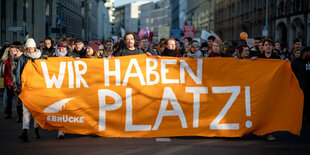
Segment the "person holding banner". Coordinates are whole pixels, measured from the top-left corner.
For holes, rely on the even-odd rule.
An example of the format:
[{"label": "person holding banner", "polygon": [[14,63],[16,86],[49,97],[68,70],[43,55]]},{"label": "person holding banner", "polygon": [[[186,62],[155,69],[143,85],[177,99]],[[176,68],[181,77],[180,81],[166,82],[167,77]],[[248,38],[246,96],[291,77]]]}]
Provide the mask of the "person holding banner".
[{"label": "person holding banner", "polygon": [[215,40],[212,46],[212,51],[211,49],[210,57],[224,57],[224,53],[222,51],[222,44],[219,40]]},{"label": "person holding banner", "polygon": [[97,40],[95,41],[91,41],[93,42],[88,43],[87,47],[86,56],[88,58],[99,58],[100,53],[99,52],[99,47],[101,44],[101,42]]},{"label": "person holding banner", "polygon": [[241,45],[238,47],[239,59],[249,59],[250,58],[249,55],[250,51],[249,53],[250,49],[249,51],[249,46],[245,44],[244,44],[242,45]]},{"label": "person holding banner", "polygon": [[176,44],[176,40],[174,38],[170,38],[166,40],[165,43],[165,48],[163,52],[162,51],[161,56],[166,56],[175,57],[179,57],[181,56],[179,50],[178,48],[177,50]]},{"label": "person holding banner", "polygon": [[154,49],[150,48],[150,42],[148,37],[147,36],[143,36],[140,42],[140,45],[139,45],[142,51],[145,53],[149,52],[150,53],[153,55],[157,55],[157,53]]},{"label": "person holding banner", "polygon": [[50,54],[50,57],[59,57],[70,56],[72,52],[69,52],[69,49],[67,41],[63,38],[61,39],[58,40],[58,41],[54,52]]},{"label": "person holding banner", "polygon": [[[21,75],[26,64],[28,60],[42,59],[44,58],[41,51],[36,48],[36,44],[33,38],[28,38],[25,44],[26,52],[21,56],[19,58],[16,71],[17,73],[16,78],[17,88],[16,93],[17,91],[19,95],[21,91]],[[28,133],[31,116],[31,115],[27,108],[23,105],[23,125],[22,127],[23,131],[21,135],[19,137],[23,142],[27,142],[28,140]],[[38,123],[34,120],[35,136],[37,139],[40,138],[39,131],[39,127]]]},{"label": "person holding banner", "polygon": [[264,41],[263,39],[263,44],[264,50],[263,54],[260,55],[259,58],[272,59],[280,59],[280,57],[273,52],[273,41],[270,39],[265,39]]},{"label": "person holding banner", "polygon": [[102,54],[100,53],[101,56],[99,57],[110,58],[114,56],[112,54],[114,53],[113,46],[113,40],[110,38],[106,40],[104,44],[103,52]]},{"label": "person holding banner", "polygon": [[[130,55],[145,54],[140,48],[134,46],[135,44],[135,34],[130,32],[126,33],[124,37],[125,39],[126,47],[123,49],[116,51],[115,56],[126,56]],[[147,55],[151,55],[151,53],[147,52],[146,53]]]}]

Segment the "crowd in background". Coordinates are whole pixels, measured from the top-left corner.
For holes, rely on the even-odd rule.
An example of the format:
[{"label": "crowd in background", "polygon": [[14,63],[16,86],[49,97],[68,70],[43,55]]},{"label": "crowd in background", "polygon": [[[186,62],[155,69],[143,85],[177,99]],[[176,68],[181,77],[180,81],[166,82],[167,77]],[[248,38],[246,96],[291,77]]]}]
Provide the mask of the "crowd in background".
[{"label": "crowd in background", "polygon": [[[310,76],[310,47],[304,47],[301,39],[295,39],[291,49],[282,48],[280,42],[275,42],[270,39],[262,39],[258,37],[254,39],[254,46],[250,47],[245,42],[237,43],[225,41],[223,42],[217,39],[213,36],[209,36],[208,39],[201,43],[189,37],[184,38],[180,40],[173,38],[161,38],[157,44],[153,44],[147,36],[141,37],[138,43],[134,33],[126,33],[124,37],[119,37],[116,43],[111,37],[103,42],[97,40],[89,42],[74,38],[68,38],[64,36],[56,42],[53,38],[47,37],[37,45],[34,39],[30,38],[24,43],[16,41],[11,44],[6,42],[1,49],[0,56],[2,64],[1,68],[4,79],[4,86],[5,88],[3,100],[6,115],[5,119],[12,119],[12,105],[13,97],[21,93],[21,75],[24,67],[28,60],[39,59],[43,59],[49,57],[72,57],[77,59],[82,58],[93,58],[91,59],[108,58],[140,54],[145,54],[149,56],[153,55],[159,58],[162,56],[181,57],[193,58],[197,59],[207,57],[232,57],[236,59],[252,59],[254,62],[257,58],[274,59],[280,59],[291,62],[292,69],[298,79],[300,87],[304,93],[304,119],[309,122],[309,118]],[[28,109],[24,107],[20,99],[16,96],[17,122],[23,122],[22,133],[19,138],[24,141],[28,141],[27,131],[29,130],[30,116]],[[40,138],[39,131],[39,127],[36,122],[34,125],[36,138]],[[57,136],[59,139],[64,138],[64,133],[60,130]]]}]

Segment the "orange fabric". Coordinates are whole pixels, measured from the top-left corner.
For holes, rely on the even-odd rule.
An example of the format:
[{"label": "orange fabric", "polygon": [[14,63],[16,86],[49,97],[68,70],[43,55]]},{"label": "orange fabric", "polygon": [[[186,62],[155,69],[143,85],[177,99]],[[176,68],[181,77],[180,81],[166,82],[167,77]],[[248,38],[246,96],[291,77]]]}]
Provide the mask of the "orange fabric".
[{"label": "orange fabric", "polygon": [[[280,60],[267,60],[263,59],[251,60],[237,60],[233,58],[212,58],[196,59],[164,57],[158,59],[152,56],[148,57],[144,55],[136,55],[105,59],[48,58],[48,60],[41,60],[29,61],[25,67],[22,77],[22,91],[20,98],[42,128],[51,130],[58,129],[68,133],[85,134],[95,134],[107,137],[162,137],[179,136],[238,137],[250,133],[262,135],[276,131],[288,131],[299,136],[302,124],[303,94],[288,62]],[[119,82],[115,70],[119,70]],[[57,84],[50,82],[53,76]],[[189,75],[188,66],[193,74]],[[119,63],[119,67],[115,64]]]}]

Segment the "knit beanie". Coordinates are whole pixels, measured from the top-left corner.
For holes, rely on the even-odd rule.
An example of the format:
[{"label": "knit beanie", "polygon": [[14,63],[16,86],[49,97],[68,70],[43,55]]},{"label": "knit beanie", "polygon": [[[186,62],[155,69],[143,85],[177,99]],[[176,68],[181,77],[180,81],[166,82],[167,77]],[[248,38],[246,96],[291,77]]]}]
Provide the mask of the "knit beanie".
[{"label": "knit beanie", "polygon": [[36,47],[36,44],[33,38],[29,38],[29,40],[28,38],[25,44],[25,46],[26,48],[31,47]]},{"label": "knit beanie", "polygon": [[98,52],[99,51],[99,47],[101,44],[101,42],[97,40],[96,40],[94,41],[93,41],[89,43],[88,44],[87,46],[91,47],[94,51]]}]

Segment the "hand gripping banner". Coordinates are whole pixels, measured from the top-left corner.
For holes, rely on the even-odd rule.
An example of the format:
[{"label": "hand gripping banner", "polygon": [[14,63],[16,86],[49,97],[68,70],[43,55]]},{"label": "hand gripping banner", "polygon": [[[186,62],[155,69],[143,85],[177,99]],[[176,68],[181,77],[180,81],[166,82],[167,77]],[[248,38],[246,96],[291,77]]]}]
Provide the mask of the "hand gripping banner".
[{"label": "hand gripping banner", "polygon": [[250,133],[261,135],[277,131],[288,131],[299,136],[302,123],[303,101],[303,94],[291,69],[290,63],[282,60],[268,60],[264,59],[250,60],[237,60],[233,58],[214,58],[194,59],[165,57],[157,58],[152,56],[136,55],[104,59],[49,58],[45,60],[29,61],[25,67],[22,76],[22,92],[19,97],[42,128],[50,130],[55,129],[70,133],[81,134],[95,134],[106,137],[167,137],[178,136],[239,137]]}]

